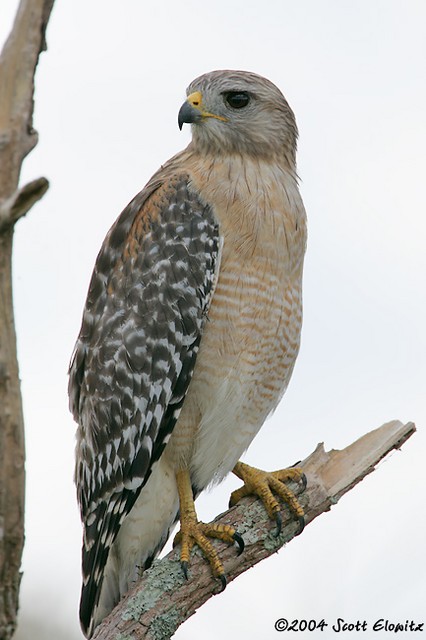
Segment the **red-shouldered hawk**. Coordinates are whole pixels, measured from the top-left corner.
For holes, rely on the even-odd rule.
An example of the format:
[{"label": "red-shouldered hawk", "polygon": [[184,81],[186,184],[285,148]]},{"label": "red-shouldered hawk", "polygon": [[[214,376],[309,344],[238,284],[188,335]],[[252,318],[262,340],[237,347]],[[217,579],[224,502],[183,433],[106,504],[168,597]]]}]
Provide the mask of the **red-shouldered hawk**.
[{"label": "red-shouldered hawk", "polygon": [[[192,123],[192,143],[166,163],[124,210],[110,230],[97,258],[84,312],[82,326],[70,366],[70,407],[78,424],[75,475],[83,525],[83,582],[80,611],[82,627],[88,637],[162,548],[180,512],[181,562],[186,574],[191,546],[198,543],[208,558],[214,573],[226,584],[222,564],[207,538],[218,537],[243,548],[243,541],[235,530],[198,522],[193,499],[212,482],[218,482],[233,470],[246,484],[231,497],[234,502],[251,491],[261,494],[270,516],[280,521],[279,505],[269,489],[288,499],[288,490],[280,480],[303,478],[300,470],[292,469],[268,474],[238,462],[270,412],[275,409],[289,382],[299,348],[302,315],[302,272],[306,241],[306,216],[298,188],[295,159],[297,131],[294,115],[279,89],[269,81],[253,73],[238,71],[213,71],[194,80],[187,90],[188,97],[179,113],[179,124]],[[303,525],[303,513],[295,500],[289,502]]]}]

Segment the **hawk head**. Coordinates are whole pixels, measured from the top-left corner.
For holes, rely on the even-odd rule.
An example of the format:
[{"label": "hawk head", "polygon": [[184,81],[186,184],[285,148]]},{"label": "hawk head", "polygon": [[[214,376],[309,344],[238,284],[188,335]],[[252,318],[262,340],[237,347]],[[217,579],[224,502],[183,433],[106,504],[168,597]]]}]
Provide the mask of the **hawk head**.
[{"label": "hawk head", "polygon": [[294,165],[298,131],[294,115],[281,92],[274,84],[265,78],[254,73],[242,71],[218,70],[203,75],[195,79],[187,88],[187,99],[180,109],[178,119],[179,127],[182,128],[183,123],[190,123],[192,127],[193,145],[196,151],[203,153],[227,153],[248,154],[258,156],[284,155]]}]

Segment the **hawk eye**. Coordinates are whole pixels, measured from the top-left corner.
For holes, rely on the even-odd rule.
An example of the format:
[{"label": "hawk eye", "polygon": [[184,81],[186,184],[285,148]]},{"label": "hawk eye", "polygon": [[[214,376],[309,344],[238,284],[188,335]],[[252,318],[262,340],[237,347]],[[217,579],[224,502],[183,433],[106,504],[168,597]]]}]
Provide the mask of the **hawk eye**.
[{"label": "hawk eye", "polygon": [[250,101],[250,97],[248,93],[244,91],[229,92],[225,94],[225,99],[228,105],[235,109],[240,109],[246,107]]}]

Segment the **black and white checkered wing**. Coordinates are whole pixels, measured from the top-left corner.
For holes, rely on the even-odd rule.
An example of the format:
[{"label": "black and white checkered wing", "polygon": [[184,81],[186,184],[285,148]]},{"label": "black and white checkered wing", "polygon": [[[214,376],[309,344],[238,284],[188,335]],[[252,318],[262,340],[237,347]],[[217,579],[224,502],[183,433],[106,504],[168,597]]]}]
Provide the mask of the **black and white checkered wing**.
[{"label": "black and white checkered wing", "polygon": [[76,474],[77,491],[84,525],[83,556],[83,585],[80,614],[83,628],[87,631],[98,600],[108,553],[123,521],[150,476],[153,465],[160,457],[172,432],[188,390],[219,266],[219,229],[212,210],[189,188],[187,176],[177,176],[165,182],[154,181],[128,205],[110,231],[98,256],[90,286],[81,329],[70,367],[69,393],[71,410],[78,424]]}]

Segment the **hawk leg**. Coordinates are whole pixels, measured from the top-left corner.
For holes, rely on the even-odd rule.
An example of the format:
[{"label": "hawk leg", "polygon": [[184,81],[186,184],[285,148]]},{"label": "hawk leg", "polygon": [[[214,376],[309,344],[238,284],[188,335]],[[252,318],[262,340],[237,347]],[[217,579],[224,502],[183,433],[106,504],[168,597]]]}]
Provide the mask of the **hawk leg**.
[{"label": "hawk leg", "polygon": [[200,547],[211,567],[214,576],[220,579],[222,585],[221,592],[226,588],[226,578],[223,566],[217,552],[208,538],[215,538],[231,544],[237,543],[239,547],[239,555],[244,549],[244,540],[231,526],[212,523],[208,524],[198,521],[193,496],[191,482],[188,470],[184,469],[177,471],[176,476],[180,506],[180,530],[174,538],[173,546],[181,544],[180,562],[185,578],[188,579],[188,568],[191,550],[195,544]]},{"label": "hawk leg", "polygon": [[232,472],[245,482],[242,487],[232,492],[230,499],[229,506],[233,506],[245,496],[256,494],[262,501],[270,518],[275,519],[277,526],[275,537],[280,534],[282,525],[281,507],[274,495],[275,494],[287,505],[295,518],[299,523],[298,536],[304,529],[304,512],[295,494],[285,483],[289,481],[301,482],[303,492],[306,487],[306,477],[301,468],[293,467],[271,472],[266,472],[238,461]]}]

